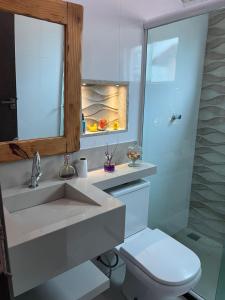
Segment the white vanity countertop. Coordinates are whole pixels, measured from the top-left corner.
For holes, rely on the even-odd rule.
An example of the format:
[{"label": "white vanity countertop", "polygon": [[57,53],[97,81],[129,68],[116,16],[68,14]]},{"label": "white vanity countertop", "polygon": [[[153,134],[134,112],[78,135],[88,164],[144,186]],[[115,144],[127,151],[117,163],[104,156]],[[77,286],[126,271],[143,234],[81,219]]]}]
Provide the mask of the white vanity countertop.
[{"label": "white vanity countertop", "polygon": [[[84,205],[85,211],[80,214],[68,214],[68,217],[60,218],[52,224],[46,222],[46,214],[49,208],[48,206],[51,202],[31,208],[29,211],[30,215],[24,210],[18,211],[14,213],[9,213],[7,209],[5,209],[5,217],[9,248],[14,247],[26,242],[33,240],[42,236],[80,222],[123,206],[121,202],[103,191],[103,190],[155,174],[156,172],[156,166],[154,165],[142,162],[139,167],[131,168],[127,164],[117,165],[114,173],[106,173],[103,169],[89,172],[87,178],[76,178],[64,182],[73,187],[85,196],[94,201],[96,205]],[[9,197],[16,195],[22,196],[25,193],[31,192],[31,188],[23,187],[10,188],[12,189],[3,190],[3,199]],[[37,189],[43,189],[50,186],[64,183],[60,180],[53,180],[51,181],[41,182]],[[42,216],[41,209],[43,209],[43,219],[45,216],[45,221],[41,226],[38,224],[33,225],[32,223],[35,216],[39,215],[41,220]],[[30,223],[33,226],[29,226]]]}]

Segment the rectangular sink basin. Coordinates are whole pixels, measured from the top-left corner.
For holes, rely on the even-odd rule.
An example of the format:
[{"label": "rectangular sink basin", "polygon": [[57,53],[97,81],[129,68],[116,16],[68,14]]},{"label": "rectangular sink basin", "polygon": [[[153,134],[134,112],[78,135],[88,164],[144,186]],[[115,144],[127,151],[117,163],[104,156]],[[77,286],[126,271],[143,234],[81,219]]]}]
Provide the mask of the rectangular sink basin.
[{"label": "rectangular sink basin", "polygon": [[46,228],[53,228],[55,224],[61,225],[59,223],[68,222],[69,218],[80,217],[84,217],[88,210],[89,210],[94,206],[100,206],[98,203],[84,195],[72,186],[66,183],[58,184],[38,189],[29,190],[23,193],[8,197],[4,199],[4,205],[16,225],[17,229],[19,227],[23,234],[28,234]]},{"label": "rectangular sink basin", "polygon": [[9,213],[14,213],[23,210],[29,209],[38,206],[42,205],[49,204],[53,206],[59,204],[70,204],[74,206],[79,206],[83,204],[86,205],[99,205],[98,203],[84,195],[68,183],[64,183],[56,184],[52,185],[35,189],[26,190],[25,192],[4,198],[4,205],[7,209]]}]

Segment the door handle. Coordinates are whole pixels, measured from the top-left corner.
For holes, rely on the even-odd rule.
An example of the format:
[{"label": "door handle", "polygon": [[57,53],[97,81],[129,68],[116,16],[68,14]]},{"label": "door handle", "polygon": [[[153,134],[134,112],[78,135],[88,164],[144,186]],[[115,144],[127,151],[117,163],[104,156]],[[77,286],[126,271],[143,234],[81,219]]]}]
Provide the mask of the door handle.
[{"label": "door handle", "polygon": [[16,98],[12,97],[11,97],[8,99],[4,99],[0,100],[0,104],[3,105],[9,105],[9,107],[11,110],[15,110],[16,108],[16,104],[17,98],[15,97]]},{"label": "door handle", "polygon": [[7,105],[16,104],[17,98],[16,98],[10,97],[12,98],[0,100],[0,103],[4,105]]}]

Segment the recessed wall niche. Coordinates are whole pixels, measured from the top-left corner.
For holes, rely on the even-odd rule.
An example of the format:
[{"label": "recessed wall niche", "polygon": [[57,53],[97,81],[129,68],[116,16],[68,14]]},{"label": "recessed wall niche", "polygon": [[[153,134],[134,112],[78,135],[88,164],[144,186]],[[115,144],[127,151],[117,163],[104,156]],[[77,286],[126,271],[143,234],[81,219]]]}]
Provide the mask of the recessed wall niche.
[{"label": "recessed wall niche", "polygon": [[82,131],[82,135],[84,136],[96,134],[102,134],[125,131],[127,130],[128,116],[127,118],[128,104],[128,90],[129,86],[127,82],[119,82],[91,81],[84,81],[82,84],[82,117],[84,124],[82,125],[82,129],[86,128],[87,129]]}]

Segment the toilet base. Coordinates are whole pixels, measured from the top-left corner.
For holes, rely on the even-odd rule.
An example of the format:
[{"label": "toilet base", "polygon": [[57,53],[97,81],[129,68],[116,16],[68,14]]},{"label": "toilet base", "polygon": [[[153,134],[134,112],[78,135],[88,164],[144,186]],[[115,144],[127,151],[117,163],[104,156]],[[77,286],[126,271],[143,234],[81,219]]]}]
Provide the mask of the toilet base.
[{"label": "toilet base", "polygon": [[132,262],[122,253],[120,251],[120,256],[124,261],[126,265],[126,273],[124,282],[122,287],[122,291],[124,295],[127,300],[172,300],[179,299],[179,297],[185,294],[194,288],[194,287],[198,282],[201,277],[201,268],[193,279],[183,285],[173,286],[169,286],[161,284],[157,281],[153,280],[144,272]]},{"label": "toilet base", "polygon": [[122,292],[126,299],[129,300],[173,300],[176,298],[172,297],[166,297],[162,298],[162,296],[157,296],[152,294],[152,291],[151,291],[141,282],[127,269],[126,272],[125,280],[122,288]]},{"label": "toilet base", "polygon": [[[140,284],[137,284],[137,280],[129,270],[127,268],[126,272],[125,279],[123,284],[122,291],[123,294],[127,300],[147,300],[149,296],[146,290],[146,287],[142,286],[141,282]],[[149,300],[151,299],[150,297]]]},{"label": "toilet base", "polygon": [[126,271],[125,279],[122,288],[122,292],[124,296],[127,300],[177,300],[175,299],[180,300],[179,296],[183,294],[170,296],[165,295],[165,293],[155,294],[154,291],[145,284],[135,276],[134,276],[132,272],[129,271],[129,268],[127,268]]}]

